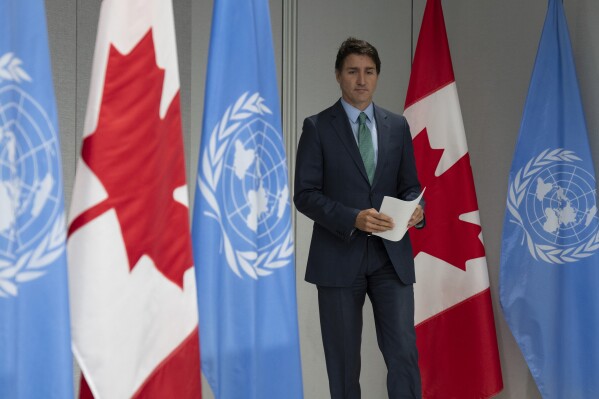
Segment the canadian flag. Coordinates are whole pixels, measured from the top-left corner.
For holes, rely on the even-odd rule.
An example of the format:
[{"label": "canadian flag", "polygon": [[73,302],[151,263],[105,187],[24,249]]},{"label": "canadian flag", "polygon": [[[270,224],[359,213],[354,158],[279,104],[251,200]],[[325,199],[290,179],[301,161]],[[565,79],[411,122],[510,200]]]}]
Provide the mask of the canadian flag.
[{"label": "canadian flag", "polygon": [[485,254],[482,238],[478,207],[464,129],[440,0],[428,0],[426,6],[416,49],[404,111],[411,129],[419,178],[422,186],[426,188],[426,227],[421,230],[410,230],[416,265],[415,320],[424,398],[488,398],[498,393],[503,388]]},{"label": "canadian flag", "polygon": [[188,212],[188,201],[181,125],[178,69],[172,4],[170,0],[103,0],[101,9],[80,159],[78,163],[71,208],[68,244],[73,350],[84,377],[80,396],[100,398],[196,398],[201,396],[199,359],[198,320]]}]

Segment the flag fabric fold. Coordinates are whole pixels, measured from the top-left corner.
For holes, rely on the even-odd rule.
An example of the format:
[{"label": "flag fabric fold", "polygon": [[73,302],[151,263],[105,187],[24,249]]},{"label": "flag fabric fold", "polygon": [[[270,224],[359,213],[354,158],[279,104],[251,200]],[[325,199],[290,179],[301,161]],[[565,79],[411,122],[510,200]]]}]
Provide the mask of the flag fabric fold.
[{"label": "flag fabric fold", "polygon": [[193,217],[192,236],[197,273],[201,336],[202,369],[217,399],[302,398],[302,384],[297,319],[293,239],[287,165],[282,136],[268,2],[264,0],[216,0],[214,6],[206,83],[204,114]]},{"label": "flag fabric fold", "polygon": [[80,397],[113,398],[196,398],[201,397],[197,306],[189,221],[188,200],[181,123],[178,68],[172,4],[170,0],[130,1],[104,0],[101,7],[85,125],[72,199],[68,237],[69,275],[71,294],[73,349],[84,376]]},{"label": "flag fabric fold", "polygon": [[44,2],[40,0],[6,0],[0,6],[1,33],[0,38],[0,302],[0,397],[17,399],[38,398],[67,398],[73,395],[73,372],[71,351],[65,240],[66,239],[61,152],[47,34]]},{"label": "flag fabric fold", "polygon": [[507,203],[503,231],[500,277],[500,299],[505,318],[521,350],[543,398],[594,398],[599,390],[599,340],[599,292],[596,287],[599,282],[599,226],[597,212],[595,175],[567,25],[561,0],[550,0],[535,62],[509,177]]},{"label": "flag fabric fold", "polygon": [[427,228],[410,231],[416,266],[415,303],[415,321],[424,398],[488,398],[498,393],[503,387],[485,253],[473,177],[440,0],[428,0],[426,6],[416,48],[404,111],[412,133],[419,180],[425,189]]}]

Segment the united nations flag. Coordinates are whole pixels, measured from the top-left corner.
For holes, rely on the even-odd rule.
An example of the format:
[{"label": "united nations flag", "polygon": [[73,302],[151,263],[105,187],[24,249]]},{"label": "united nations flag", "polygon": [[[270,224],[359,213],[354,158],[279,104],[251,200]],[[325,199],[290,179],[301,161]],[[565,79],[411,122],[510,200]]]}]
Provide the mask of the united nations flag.
[{"label": "united nations flag", "polygon": [[510,173],[503,235],[500,276],[500,298],[505,317],[544,399],[559,398],[579,399],[596,397],[599,390],[599,339],[599,217],[597,213],[596,182],[565,15],[561,0],[550,0],[526,102],[516,149]]},{"label": "united nations flag", "polygon": [[193,217],[192,236],[198,286],[202,370],[216,397],[220,399],[271,398],[302,398],[302,387],[295,289],[294,253],[287,166],[282,137],[268,5],[267,0],[216,0],[214,8],[206,85],[204,116]]},{"label": "united nations flag", "polygon": [[73,396],[72,365],[67,289],[65,245],[65,222],[60,147],[47,37],[44,4],[43,0],[5,0],[0,5],[0,17],[2,33],[0,37],[0,336],[0,398],[68,398]]}]

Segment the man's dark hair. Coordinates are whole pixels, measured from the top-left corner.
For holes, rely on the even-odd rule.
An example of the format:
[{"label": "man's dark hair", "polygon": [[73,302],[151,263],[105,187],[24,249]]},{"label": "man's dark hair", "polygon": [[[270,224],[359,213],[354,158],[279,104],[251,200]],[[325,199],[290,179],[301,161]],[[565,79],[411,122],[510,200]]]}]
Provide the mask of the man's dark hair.
[{"label": "man's dark hair", "polygon": [[377,73],[380,74],[381,62],[377,51],[375,47],[366,41],[350,37],[349,36],[341,45],[338,51],[335,64],[335,68],[337,71],[341,71],[346,57],[352,54],[365,55],[370,57],[375,64]]}]

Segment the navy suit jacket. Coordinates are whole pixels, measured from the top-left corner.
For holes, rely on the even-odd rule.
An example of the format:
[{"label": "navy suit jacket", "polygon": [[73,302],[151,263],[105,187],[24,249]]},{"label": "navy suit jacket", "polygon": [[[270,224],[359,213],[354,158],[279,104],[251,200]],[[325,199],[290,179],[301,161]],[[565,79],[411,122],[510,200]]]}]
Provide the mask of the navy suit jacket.
[{"label": "navy suit jacket", "polygon": [[[362,159],[347,116],[340,101],[331,107],[318,114],[305,119],[297,151],[294,202],[298,210],[314,221],[312,237],[305,280],[318,285],[338,287],[351,286],[363,261],[367,245],[367,234],[354,228],[357,215],[362,210],[372,208],[379,210],[384,196],[390,196],[411,201],[419,196],[421,189],[417,176],[410,130],[405,118],[376,106],[374,108],[378,140],[378,152],[377,165],[372,185],[368,179]],[[409,235],[397,242],[382,240],[398,276],[404,284],[415,283],[414,263]]]}]

